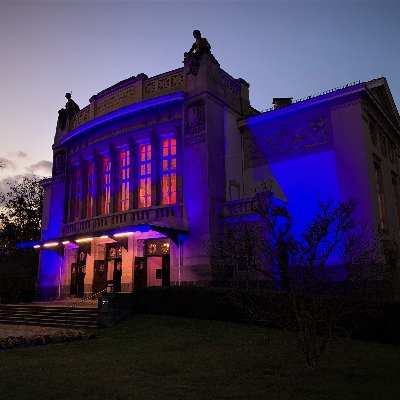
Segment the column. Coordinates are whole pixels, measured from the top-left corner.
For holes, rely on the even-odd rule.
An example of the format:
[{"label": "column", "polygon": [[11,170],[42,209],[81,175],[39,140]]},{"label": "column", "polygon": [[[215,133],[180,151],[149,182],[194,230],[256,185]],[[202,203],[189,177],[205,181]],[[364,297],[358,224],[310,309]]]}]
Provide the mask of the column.
[{"label": "column", "polygon": [[129,183],[129,209],[137,209],[138,205],[138,195],[139,197],[138,189],[139,191],[138,184],[138,156],[139,152],[138,147],[133,141],[131,137],[128,140],[128,147],[130,154],[130,168],[129,172],[130,176]]},{"label": "column", "polygon": [[81,159],[80,162],[81,175],[82,183],[82,199],[81,203],[80,218],[84,220],[87,216],[87,205],[88,183],[88,161],[86,160]]},{"label": "column", "polygon": [[68,218],[69,222],[75,221],[74,220],[75,201],[76,181],[76,166],[72,166],[69,168],[70,174],[70,180],[71,184],[70,184],[68,197],[69,199],[69,213]]},{"label": "column", "polygon": [[119,205],[118,207],[119,197],[119,151],[115,148],[113,144],[110,144],[109,149],[111,163],[110,182],[110,213],[113,213],[119,211]]},{"label": "column", "polygon": [[94,192],[93,190],[94,196],[93,202],[94,206],[94,210],[93,215],[96,216],[101,215],[102,188],[103,172],[103,154],[98,154],[94,151]]},{"label": "column", "polygon": [[176,169],[176,197],[177,195],[176,202],[179,203],[183,203],[183,171],[182,167],[183,153],[182,130],[180,125],[176,125],[176,160],[177,164]]},{"label": "column", "polygon": [[152,167],[152,178],[151,176],[152,182],[152,206],[156,206],[161,204],[161,195],[160,172],[160,157],[159,144],[159,140],[153,130],[150,139],[151,143],[152,159],[151,163]]}]

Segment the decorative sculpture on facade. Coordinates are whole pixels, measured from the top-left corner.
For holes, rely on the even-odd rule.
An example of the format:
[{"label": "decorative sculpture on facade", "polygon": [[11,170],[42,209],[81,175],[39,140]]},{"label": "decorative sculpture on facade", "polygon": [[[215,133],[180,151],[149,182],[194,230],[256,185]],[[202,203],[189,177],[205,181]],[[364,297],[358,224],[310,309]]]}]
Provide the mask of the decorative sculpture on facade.
[{"label": "decorative sculpture on facade", "polygon": [[70,120],[73,116],[79,112],[80,110],[79,106],[73,101],[71,97],[71,93],[66,93],[65,96],[67,98],[67,102],[65,106],[66,107],[61,109],[58,111],[59,117],[58,115],[57,128],[63,130],[64,130],[66,126],[68,119]]},{"label": "decorative sculpture on facade", "polygon": [[189,74],[197,75],[199,70],[200,62],[202,55],[205,54],[209,56],[213,64],[219,64],[215,57],[211,52],[211,46],[206,38],[202,38],[200,30],[193,30],[193,37],[196,39],[189,51],[184,53],[184,63],[189,65]]}]

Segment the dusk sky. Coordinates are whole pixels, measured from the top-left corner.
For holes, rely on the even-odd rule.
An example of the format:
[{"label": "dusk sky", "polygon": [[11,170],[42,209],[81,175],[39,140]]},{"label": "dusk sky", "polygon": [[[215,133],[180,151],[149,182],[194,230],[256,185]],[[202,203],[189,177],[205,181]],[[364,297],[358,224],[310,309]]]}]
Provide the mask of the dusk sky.
[{"label": "dusk sky", "polygon": [[198,28],[209,41],[214,54],[223,69],[236,78],[243,78],[250,83],[250,101],[259,111],[271,107],[272,97],[292,97],[296,99],[359,80],[364,81],[383,76],[387,78],[396,104],[400,108],[400,1],[340,1],[294,1],[214,1],[146,2],[126,1],[122,2],[90,1],[6,2],[0,0],[0,108],[1,112],[0,125],[1,142],[0,157],[7,167],[0,170],[0,191],[5,190],[5,182],[26,174],[51,175],[52,146],[59,109],[65,106],[65,93],[71,90],[73,98],[82,109],[92,95],[124,79],[142,72],[150,77],[182,66],[183,54],[193,43],[192,30]]}]

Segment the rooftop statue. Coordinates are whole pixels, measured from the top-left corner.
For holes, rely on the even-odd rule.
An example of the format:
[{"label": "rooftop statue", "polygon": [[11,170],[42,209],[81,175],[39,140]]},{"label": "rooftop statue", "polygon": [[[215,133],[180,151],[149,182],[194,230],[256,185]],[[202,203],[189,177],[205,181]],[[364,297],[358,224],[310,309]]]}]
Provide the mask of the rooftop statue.
[{"label": "rooftop statue", "polygon": [[185,52],[184,57],[184,64],[188,63],[189,67],[189,74],[197,75],[200,64],[200,60],[203,54],[205,54],[209,56],[213,64],[218,64],[218,62],[214,56],[211,52],[211,46],[206,38],[202,38],[200,30],[193,30],[193,36],[195,40],[189,52]]},{"label": "rooftop statue", "polygon": [[65,106],[65,108],[69,117],[72,118],[76,113],[80,111],[80,109],[78,105],[73,101],[71,97],[71,93],[66,93],[65,96],[67,99],[68,100]]},{"label": "rooftop statue", "polygon": [[67,98],[67,102],[65,106],[66,107],[61,109],[58,111],[58,115],[59,113],[57,124],[57,128],[63,130],[65,129],[68,118],[71,119],[74,115],[80,111],[80,109],[78,105],[72,100],[71,93],[66,93],[65,96]]}]

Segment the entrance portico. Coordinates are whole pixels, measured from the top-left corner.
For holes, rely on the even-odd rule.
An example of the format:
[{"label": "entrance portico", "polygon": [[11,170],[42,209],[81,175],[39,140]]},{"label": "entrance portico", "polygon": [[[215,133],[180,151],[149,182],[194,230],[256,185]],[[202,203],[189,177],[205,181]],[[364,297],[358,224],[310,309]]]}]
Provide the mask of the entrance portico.
[{"label": "entrance portico", "polygon": [[[112,233],[106,231],[100,233],[96,236],[78,237],[68,240],[59,239],[36,244],[36,248],[41,250],[41,263],[47,259],[52,259],[52,263],[58,265],[58,271],[47,269],[51,274],[40,274],[38,278],[38,293],[41,298],[48,299],[90,296],[105,290],[108,284],[112,283],[114,291],[128,293],[139,288],[151,286],[166,286],[172,284],[180,284],[180,274],[182,266],[181,255],[183,243],[186,232],[177,229],[164,226],[157,226],[144,225],[131,227],[126,230]],[[54,258],[59,259],[55,263]]]}]

